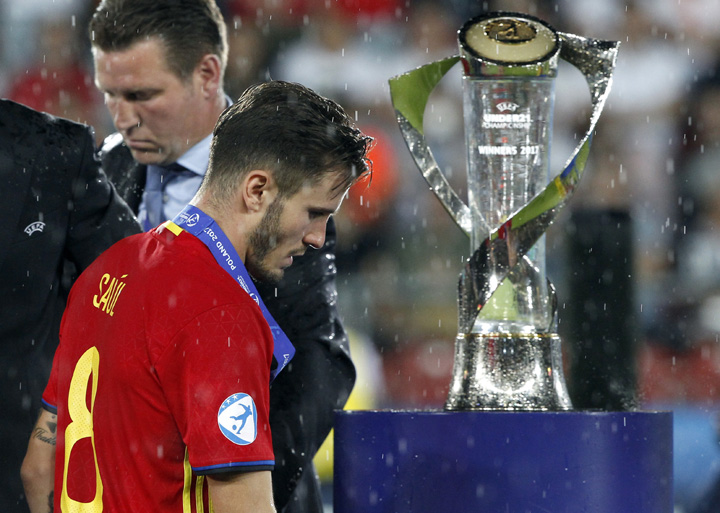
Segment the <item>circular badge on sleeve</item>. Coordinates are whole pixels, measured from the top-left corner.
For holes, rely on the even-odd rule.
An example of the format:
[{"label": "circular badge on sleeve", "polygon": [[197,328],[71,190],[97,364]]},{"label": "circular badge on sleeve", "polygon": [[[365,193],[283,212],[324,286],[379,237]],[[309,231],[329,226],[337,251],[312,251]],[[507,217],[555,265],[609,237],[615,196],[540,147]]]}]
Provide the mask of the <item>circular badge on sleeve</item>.
[{"label": "circular badge on sleeve", "polygon": [[225,437],[232,442],[239,445],[249,445],[256,439],[257,433],[257,410],[253,398],[247,394],[243,393],[237,393],[228,397],[222,404],[218,412],[218,426]]}]

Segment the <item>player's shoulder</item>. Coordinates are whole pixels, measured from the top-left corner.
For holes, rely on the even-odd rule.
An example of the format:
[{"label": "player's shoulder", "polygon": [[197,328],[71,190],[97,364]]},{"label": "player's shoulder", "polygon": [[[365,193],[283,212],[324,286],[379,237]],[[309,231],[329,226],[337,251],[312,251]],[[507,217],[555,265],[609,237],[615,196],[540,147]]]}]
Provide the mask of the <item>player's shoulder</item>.
[{"label": "player's shoulder", "polygon": [[152,268],[169,279],[175,278],[183,283],[191,284],[200,290],[219,291],[226,295],[230,291],[242,290],[240,286],[228,272],[218,264],[201,240],[186,232],[176,234],[164,227],[152,231],[150,237],[144,242],[150,246],[157,245],[156,252],[157,260],[152,262]]}]

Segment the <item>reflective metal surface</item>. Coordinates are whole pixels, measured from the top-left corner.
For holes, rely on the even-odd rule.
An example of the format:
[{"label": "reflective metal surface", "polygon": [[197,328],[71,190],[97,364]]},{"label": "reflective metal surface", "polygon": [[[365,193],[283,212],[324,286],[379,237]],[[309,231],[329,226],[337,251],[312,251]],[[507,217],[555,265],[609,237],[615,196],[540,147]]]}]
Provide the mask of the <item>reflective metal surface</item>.
[{"label": "reflective metal surface", "polygon": [[[432,190],[461,229],[471,238],[471,254],[459,279],[459,330],[451,388],[446,409],[564,410],[572,408],[563,377],[559,337],[556,333],[556,300],[553,286],[545,279],[543,234],[570,198],[585,168],[592,133],[608,94],[619,43],[594,40],[556,32],[537,18],[515,13],[498,13],[469,20],[459,32],[461,54],[427,65],[389,80],[398,122],[412,156]],[[464,67],[466,145],[468,149],[468,206],[448,184],[424,138],[423,115],[430,92],[450,68],[460,60]],[[587,131],[560,174],[547,183],[547,167],[552,125],[553,86],[558,56],[578,68],[585,76],[591,92],[592,113]]]},{"label": "reflective metal surface", "polygon": [[562,371],[561,340],[556,334],[528,335],[502,333],[486,334],[458,335],[455,342],[455,364],[448,398],[445,406],[446,410],[552,410],[566,410],[572,407],[566,388]]}]

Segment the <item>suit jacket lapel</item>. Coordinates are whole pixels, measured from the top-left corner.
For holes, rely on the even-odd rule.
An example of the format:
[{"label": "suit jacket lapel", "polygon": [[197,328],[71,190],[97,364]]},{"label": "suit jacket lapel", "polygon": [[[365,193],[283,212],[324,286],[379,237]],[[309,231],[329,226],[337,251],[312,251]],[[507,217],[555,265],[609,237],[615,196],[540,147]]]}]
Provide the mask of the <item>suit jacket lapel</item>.
[{"label": "suit jacket lapel", "polygon": [[147,172],[147,165],[138,163],[133,160],[133,164],[128,174],[129,174],[128,179],[131,184],[132,193],[130,193],[132,205],[129,204],[134,213],[137,215],[145,187]]},{"label": "suit jacket lapel", "polygon": [[135,161],[126,145],[122,141],[122,137],[118,132],[107,137],[101,149],[100,154],[103,169],[119,194],[126,202],[133,212],[137,215],[146,179],[146,165],[140,164]]}]

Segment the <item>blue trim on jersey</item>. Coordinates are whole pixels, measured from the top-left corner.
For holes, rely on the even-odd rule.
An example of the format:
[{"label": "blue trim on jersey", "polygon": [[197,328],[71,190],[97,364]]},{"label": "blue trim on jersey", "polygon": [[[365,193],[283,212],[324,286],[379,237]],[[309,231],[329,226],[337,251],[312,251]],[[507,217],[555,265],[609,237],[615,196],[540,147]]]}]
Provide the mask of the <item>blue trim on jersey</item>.
[{"label": "blue trim on jersey", "polygon": [[56,414],[57,414],[57,407],[47,402],[43,399],[41,397],[41,400],[43,407],[51,413]]},{"label": "blue trim on jersey", "polygon": [[259,460],[261,461],[245,462],[237,462],[224,464],[214,465],[202,467],[191,467],[194,472],[205,472],[213,470],[233,468],[241,467],[268,466],[274,466],[275,462],[274,460]]}]

